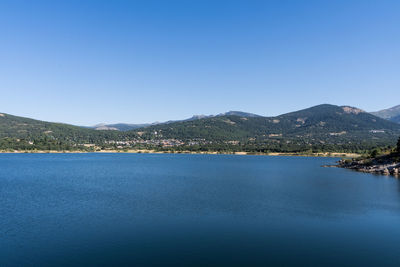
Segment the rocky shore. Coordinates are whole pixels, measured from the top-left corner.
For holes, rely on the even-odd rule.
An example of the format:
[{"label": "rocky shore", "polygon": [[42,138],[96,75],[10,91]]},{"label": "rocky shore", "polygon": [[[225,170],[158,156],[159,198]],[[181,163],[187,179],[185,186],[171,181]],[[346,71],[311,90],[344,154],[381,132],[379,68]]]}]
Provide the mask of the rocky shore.
[{"label": "rocky shore", "polygon": [[355,159],[351,160],[347,159],[343,159],[339,161],[337,167],[343,168],[350,169],[362,172],[378,174],[385,175],[392,175],[396,177],[400,177],[400,165],[399,154],[391,154],[375,158],[359,159]]}]

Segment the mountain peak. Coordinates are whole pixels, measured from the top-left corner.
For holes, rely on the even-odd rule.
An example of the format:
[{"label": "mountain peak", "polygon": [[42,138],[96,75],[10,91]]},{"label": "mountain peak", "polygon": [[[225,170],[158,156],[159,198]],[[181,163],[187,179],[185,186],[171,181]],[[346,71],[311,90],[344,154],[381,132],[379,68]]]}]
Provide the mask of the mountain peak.
[{"label": "mountain peak", "polygon": [[256,114],[250,113],[239,111],[230,111],[226,112],[218,115],[221,116],[232,116],[249,117],[261,117],[261,116]]},{"label": "mountain peak", "polygon": [[356,114],[356,115],[360,113],[364,113],[366,111],[361,110],[361,109],[349,106],[343,106],[341,107],[345,113],[352,114]]},{"label": "mountain peak", "polygon": [[399,105],[389,108],[374,112],[371,112],[371,114],[375,115],[382,118],[389,119],[392,117],[394,117],[400,115],[400,105]]}]

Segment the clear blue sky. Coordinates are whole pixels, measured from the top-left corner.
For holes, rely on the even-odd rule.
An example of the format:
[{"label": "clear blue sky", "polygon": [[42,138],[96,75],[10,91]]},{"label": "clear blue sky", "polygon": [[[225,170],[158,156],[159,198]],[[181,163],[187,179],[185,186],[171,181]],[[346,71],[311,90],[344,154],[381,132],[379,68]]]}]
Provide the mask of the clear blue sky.
[{"label": "clear blue sky", "polygon": [[275,115],[323,103],[356,106],[369,111],[390,107],[400,103],[400,1],[284,1],[252,1],[205,1],[201,0],[173,1],[168,0],[152,1],[34,1],[2,0],[0,4],[0,112],[46,120],[88,125],[104,122],[120,122],[137,123],[187,118],[194,114],[215,114],[230,110],[239,110],[265,115]]}]

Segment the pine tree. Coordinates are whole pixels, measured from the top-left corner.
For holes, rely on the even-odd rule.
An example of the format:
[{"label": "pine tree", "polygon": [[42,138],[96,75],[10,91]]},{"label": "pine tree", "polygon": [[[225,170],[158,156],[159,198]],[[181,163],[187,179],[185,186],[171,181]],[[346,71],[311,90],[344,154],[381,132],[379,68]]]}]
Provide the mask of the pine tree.
[{"label": "pine tree", "polygon": [[397,143],[397,152],[400,153],[400,136]]}]

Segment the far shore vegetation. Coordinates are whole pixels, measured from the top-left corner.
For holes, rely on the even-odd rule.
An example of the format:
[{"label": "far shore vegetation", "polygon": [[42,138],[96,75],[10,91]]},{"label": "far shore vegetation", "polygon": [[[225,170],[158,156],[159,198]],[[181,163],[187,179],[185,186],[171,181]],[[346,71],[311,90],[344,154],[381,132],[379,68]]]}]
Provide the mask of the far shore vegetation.
[{"label": "far shore vegetation", "polygon": [[177,121],[158,124],[127,131],[107,130],[98,130],[59,123],[47,122],[0,113],[0,152],[120,152],[143,153],[196,153],[221,154],[278,155],[359,155],[363,157],[373,157],[394,149],[400,133],[400,124],[382,119],[356,108],[323,104],[306,109],[274,117],[254,117],[243,114],[214,116],[200,119]]},{"label": "far shore vegetation", "polygon": [[400,137],[394,149],[384,149],[378,148],[374,149],[367,155],[363,155],[357,158],[348,159],[344,159],[340,160],[337,166],[343,168],[350,169],[362,172],[378,174],[387,175],[392,175],[396,177],[400,177]]}]

